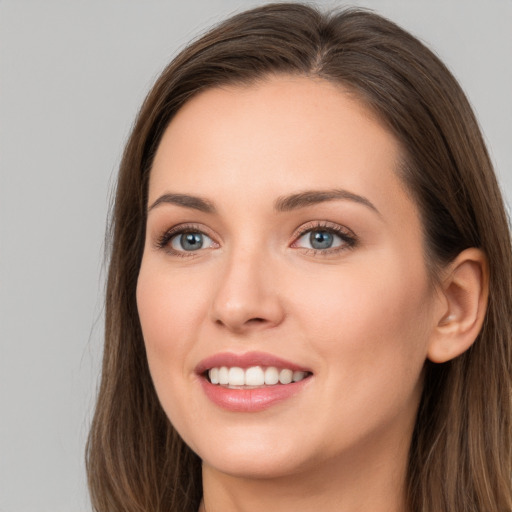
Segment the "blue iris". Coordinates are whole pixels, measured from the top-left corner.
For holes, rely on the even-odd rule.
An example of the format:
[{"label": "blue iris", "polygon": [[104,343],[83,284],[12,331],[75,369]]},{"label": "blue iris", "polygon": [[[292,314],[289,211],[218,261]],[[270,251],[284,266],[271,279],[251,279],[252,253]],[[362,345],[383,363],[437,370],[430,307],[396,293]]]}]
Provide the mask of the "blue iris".
[{"label": "blue iris", "polygon": [[182,248],[186,251],[192,251],[197,250],[202,248],[204,242],[202,233],[185,233],[180,236],[180,243]]},{"label": "blue iris", "polygon": [[325,231],[312,231],[310,234],[310,244],[312,248],[317,249],[326,249],[330,248],[333,244],[334,238],[332,233]]}]

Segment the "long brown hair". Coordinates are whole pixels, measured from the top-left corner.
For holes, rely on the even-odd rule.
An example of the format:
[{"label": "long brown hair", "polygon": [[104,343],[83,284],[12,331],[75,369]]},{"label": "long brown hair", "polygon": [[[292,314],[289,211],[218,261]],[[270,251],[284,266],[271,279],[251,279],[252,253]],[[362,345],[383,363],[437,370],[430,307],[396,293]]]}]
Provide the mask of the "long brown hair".
[{"label": "long brown hair", "polygon": [[120,169],[110,234],[111,249],[106,301],[106,332],[101,385],[87,449],[87,466],[91,496],[95,510],[102,512],[196,512],[202,495],[200,459],[182,441],[160,407],[148,369],[135,299],[136,283],[144,246],[148,174],[162,134],[177,111],[193,96],[206,89],[225,84],[248,84],[276,73],[320,77],[350,89],[377,114],[401,144],[405,156],[399,171],[418,206],[423,222],[426,256],[432,275],[467,247],[479,247],[487,254],[490,270],[490,297],[484,326],[474,345],[461,356],[445,364],[426,363],[424,389],[411,446],[406,485],[409,510],[427,512],[500,512],[512,510],[511,483],[511,374],[512,266],[509,228],[497,182],[476,119],[459,85],[439,59],[416,39],[390,21],[370,12],[351,9],[326,15],[302,4],[270,4],[233,16],[190,45],[162,73],[143,104],[126,147]]}]

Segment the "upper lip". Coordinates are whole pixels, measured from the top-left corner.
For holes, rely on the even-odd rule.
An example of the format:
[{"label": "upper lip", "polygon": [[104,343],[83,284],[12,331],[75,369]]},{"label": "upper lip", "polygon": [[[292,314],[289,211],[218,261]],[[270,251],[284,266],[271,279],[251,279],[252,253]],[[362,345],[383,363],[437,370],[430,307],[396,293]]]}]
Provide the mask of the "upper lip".
[{"label": "upper lip", "polygon": [[310,372],[310,370],[297,364],[268,353],[252,351],[247,353],[239,354],[228,352],[224,352],[213,355],[204,359],[196,366],[195,370],[197,374],[202,374],[211,368],[224,366],[229,367],[233,367],[248,368],[254,366],[275,367],[283,369],[289,369],[295,371],[301,371]]}]

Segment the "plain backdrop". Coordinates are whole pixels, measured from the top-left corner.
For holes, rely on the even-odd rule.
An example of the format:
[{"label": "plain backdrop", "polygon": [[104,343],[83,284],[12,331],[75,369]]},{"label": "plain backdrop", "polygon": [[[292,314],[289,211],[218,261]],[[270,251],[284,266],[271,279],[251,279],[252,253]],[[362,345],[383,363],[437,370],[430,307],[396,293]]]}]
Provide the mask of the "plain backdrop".
[{"label": "plain backdrop", "polygon": [[[94,401],[101,357],[102,329],[104,231],[111,191],[123,146],[140,103],[159,72],[185,43],[228,14],[266,2],[237,0],[87,0],[0,0],[0,508],[0,512],[84,512],[90,510],[86,491],[83,452]],[[507,198],[512,198],[512,0],[365,0],[351,3],[372,8],[394,20],[429,44],[445,61],[463,85],[477,113]],[[330,1],[317,3],[330,7],[350,4]]]}]

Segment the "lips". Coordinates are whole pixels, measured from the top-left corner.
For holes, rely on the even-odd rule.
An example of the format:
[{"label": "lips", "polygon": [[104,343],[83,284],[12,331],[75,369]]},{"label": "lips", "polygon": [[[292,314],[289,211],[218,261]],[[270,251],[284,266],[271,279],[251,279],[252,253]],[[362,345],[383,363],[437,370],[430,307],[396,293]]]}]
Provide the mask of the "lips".
[{"label": "lips", "polygon": [[202,387],[207,397],[215,404],[224,409],[235,412],[256,412],[266,409],[295,395],[304,388],[313,374],[309,369],[267,353],[253,352],[238,354],[227,352],[214,355],[200,362],[194,371],[199,375]]},{"label": "lips", "polygon": [[195,370],[197,374],[201,374],[215,367],[239,367],[245,369],[255,366],[285,368],[295,371],[311,372],[309,369],[294,363],[267,353],[259,352],[250,352],[242,354],[237,354],[229,352],[225,352],[214,355],[205,359],[198,364]]}]

